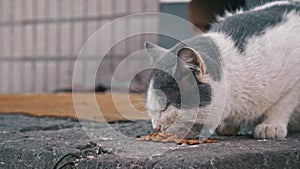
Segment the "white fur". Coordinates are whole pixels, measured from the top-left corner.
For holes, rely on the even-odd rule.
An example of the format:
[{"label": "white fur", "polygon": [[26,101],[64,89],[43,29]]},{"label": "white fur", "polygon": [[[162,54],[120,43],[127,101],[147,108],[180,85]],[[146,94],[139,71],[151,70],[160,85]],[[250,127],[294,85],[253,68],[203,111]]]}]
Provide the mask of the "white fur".
[{"label": "white fur", "polygon": [[149,85],[147,93],[147,97],[146,108],[147,108],[149,117],[152,119],[152,125],[154,129],[160,129],[161,127],[161,120],[159,120],[161,115],[161,111],[164,109],[165,105],[165,101],[166,99],[162,92],[155,89],[154,89],[153,85],[154,81],[155,80],[151,79]]},{"label": "white fur", "polygon": [[154,94],[156,94],[153,87],[154,80],[152,79],[151,78],[149,85],[149,87],[147,93],[147,99],[146,97],[147,101],[146,107],[150,112],[153,111],[159,111],[161,106],[159,104],[156,98],[158,97]]},{"label": "white fur", "polygon": [[216,20],[218,21],[222,21],[229,17],[230,17],[236,14],[240,14],[244,13],[244,10],[243,9],[239,9],[233,12],[227,11],[226,10],[224,16],[216,16]]},{"label": "white fur", "polygon": [[264,35],[250,38],[245,52],[241,55],[236,49],[232,40],[224,35],[220,34],[206,34],[213,38],[220,50],[222,56],[223,71],[225,72],[228,85],[225,90],[229,91],[224,111],[222,116],[222,120],[229,119],[237,126],[243,123],[249,123],[258,118],[262,115],[266,115],[266,120],[255,128],[255,136],[259,138],[284,138],[287,133],[286,128],[289,120],[292,113],[300,102],[300,40],[297,35],[300,35],[300,17],[292,11],[285,16],[286,22],[266,31]]}]

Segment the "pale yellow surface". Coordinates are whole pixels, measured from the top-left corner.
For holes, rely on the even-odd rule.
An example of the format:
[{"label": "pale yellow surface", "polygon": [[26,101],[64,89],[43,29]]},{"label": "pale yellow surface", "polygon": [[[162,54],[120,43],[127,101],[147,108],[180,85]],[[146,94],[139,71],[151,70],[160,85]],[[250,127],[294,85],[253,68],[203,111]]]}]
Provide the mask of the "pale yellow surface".
[{"label": "pale yellow surface", "polygon": [[[17,113],[24,114],[41,117],[45,116],[56,117],[66,117],[74,119],[86,120],[93,121],[109,121],[130,120],[149,119],[144,109],[143,104],[143,95],[133,94],[128,95],[120,93],[114,95],[114,102],[112,98],[112,94],[96,94],[95,98],[93,94],[77,93],[73,94],[74,97],[72,98],[72,94],[66,94],[31,94],[25,95],[0,95],[0,113]],[[75,112],[74,104],[75,103],[76,110]]]}]

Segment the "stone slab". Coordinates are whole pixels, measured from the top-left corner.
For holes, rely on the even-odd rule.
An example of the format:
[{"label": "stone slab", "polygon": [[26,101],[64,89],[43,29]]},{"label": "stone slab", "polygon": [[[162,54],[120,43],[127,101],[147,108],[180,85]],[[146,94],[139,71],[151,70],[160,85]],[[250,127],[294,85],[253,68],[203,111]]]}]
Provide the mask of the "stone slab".
[{"label": "stone slab", "polygon": [[15,168],[52,168],[59,159],[64,155],[68,153],[78,153],[86,149],[94,149],[100,147],[109,152],[88,158],[83,158],[77,161],[77,168],[299,168],[300,164],[300,133],[290,133],[287,139],[281,141],[275,140],[256,140],[249,136],[221,137],[217,137],[219,143],[211,144],[203,144],[195,146],[181,146],[171,143],[167,144],[148,142],[135,141],[136,135],[145,135],[151,131],[151,125],[149,121],[116,122],[107,124],[103,123],[80,122],[68,119],[44,118],[40,118],[21,115],[0,115],[0,168],[6,169]]}]

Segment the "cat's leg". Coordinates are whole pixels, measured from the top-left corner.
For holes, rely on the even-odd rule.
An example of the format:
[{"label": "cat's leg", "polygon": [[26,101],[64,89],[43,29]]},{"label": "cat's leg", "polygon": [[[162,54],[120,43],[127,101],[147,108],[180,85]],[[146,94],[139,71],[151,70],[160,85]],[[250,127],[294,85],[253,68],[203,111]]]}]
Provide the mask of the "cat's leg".
[{"label": "cat's leg", "polygon": [[299,101],[298,105],[291,116],[289,123],[288,131],[289,129],[289,131],[298,132],[300,131],[300,103]]},{"label": "cat's leg", "polygon": [[215,134],[228,136],[237,135],[240,129],[240,127],[238,126],[233,125],[229,123],[224,122],[222,123],[217,127],[215,132],[217,133]]},{"label": "cat's leg", "polygon": [[291,115],[297,106],[298,105],[299,91],[299,85],[297,85],[297,86],[291,89],[277,102],[272,106],[270,108],[265,114],[266,116],[265,120],[260,124],[255,127],[254,136],[256,138],[261,138],[282,139],[286,137],[287,133],[287,126]]}]

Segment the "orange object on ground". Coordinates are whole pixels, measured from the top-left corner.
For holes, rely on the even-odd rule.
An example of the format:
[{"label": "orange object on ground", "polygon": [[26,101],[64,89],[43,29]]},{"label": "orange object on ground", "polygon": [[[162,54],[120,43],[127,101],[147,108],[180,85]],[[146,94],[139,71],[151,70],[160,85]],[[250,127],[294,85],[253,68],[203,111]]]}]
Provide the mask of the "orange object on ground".
[{"label": "orange object on ground", "polygon": [[161,132],[159,133],[151,133],[148,135],[137,138],[138,141],[150,141],[166,143],[176,143],[180,145],[182,144],[193,145],[204,143],[217,143],[217,140],[213,140],[206,138],[201,139],[203,140],[194,139],[180,138],[176,135],[173,135],[165,132]]}]

